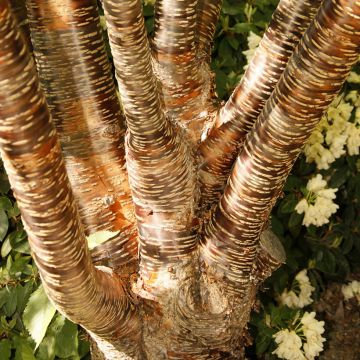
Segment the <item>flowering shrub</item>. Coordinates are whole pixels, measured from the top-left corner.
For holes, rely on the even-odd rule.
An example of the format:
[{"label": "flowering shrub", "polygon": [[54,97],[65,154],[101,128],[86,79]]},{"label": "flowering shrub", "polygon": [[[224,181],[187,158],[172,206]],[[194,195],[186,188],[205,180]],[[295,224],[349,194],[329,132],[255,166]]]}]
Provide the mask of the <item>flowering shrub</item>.
[{"label": "flowering shrub", "polygon": [[356,297],[359,303],[360,303],[360,282],[355,280],[345,285],[343,285],[342,288],[342,292],[345,300],[348,300],[352,298],[352,297]]},{"label": "flowering shrub", "polygon": [[307,270],[305,269],[298,273],[295,277],[290,290],[289,291],[285,289],[281,295],[279,296],[278,300],[280,304],[288,306],[290,308],[302,308],[312,303],[313,301],[311,297],[312,292],[316,289],[311,285],[308,275],[307,277]]},{"label": "flowering shrub", "polygon": [[347,153],[350,155],[358,155],[360,146],[360,109],[357,107],[360,103],[360,96],[355,90],[346,94],[342,94],[335,99],[325,115],[324,115],[317,128],[313,133],[305,147],[304,152],[308,162],[315,162],[319,170],[324,169],[329,169],[330,164],[334,162],[339,157]]},{"label": "flowering shrub", "polygon": [[[326,334],[324,321],[318,321],[312,307],[326,288],[329,281],[345,281],[350,273],[359,268],[360,260],[360,72],[359,65],[351,72],[341,93],[324,116],[305,147],[284,187],[282,196],[273,210],[270,221],[272,229],[285,247],[287,258],[286,263],[267,280],[260,295],[258,310],[251,319],[250,328],[254,343],[248,350],[248,359],[314,359],[323,350]],[[50,307],[44,298],[38,297],[41,293],[39,275],[30,255],[30,251],[15,200],[11,194],[6,176],[2,169],[0,178],[0,358],[6,360],[13,356],[17,359],[42,360],[55,359],[89,359],[89,346],[83,337],[79,336],[80,330],[60,315],[45,310]],[[278,0],[257,0],[241,2],[237,0],[224,0],[214,44],[212,68],[216,76],[216,89],[220,99],[226,98],[240,79],[247,63],[254,53]],[[345,301],[355,297],[360,301],[360,282],[353,281],[341,287]],[[44,336],[37,349],[27,330],[33,319],[47,319],[36,326]],[[153,29],[153,0],[145,0],[144,11],[148,33]],[[38,312],[32,318],[31,308],[38,308]],[[89,239],[90,245],[103,240]],[[104,31],[106,27],[102,20]]]},{"label": "flowering shrub", "polygon": [[332,201],[336,198],[335,192],[339,189],[326,188],[327,184],[323,179],[321,174],[317,174],[316,176],[308,181],[305,192],[306,197],[300,200],[294,209],[300,214],[304,214],[302,225],[308,226],[312,224],[316,226],[321,226],[328,223],[331,215],[335,213],[339,206]]},{"label": "flowering shrub", "polygon": [[325,338],[321,336],[324,332],[324,321],[319,321],[315,319],[315,312],[305,312],[301,319],[295,318],[294,322],[291,325],[291,330],[287,329],[282,329],[273,335],[275,341],[277,345],[277,347],[272,353],[277,355],[280,359],[295,360],[313,360],[317,356],[318,356],[323,349],[323,343],[325,342]]}]

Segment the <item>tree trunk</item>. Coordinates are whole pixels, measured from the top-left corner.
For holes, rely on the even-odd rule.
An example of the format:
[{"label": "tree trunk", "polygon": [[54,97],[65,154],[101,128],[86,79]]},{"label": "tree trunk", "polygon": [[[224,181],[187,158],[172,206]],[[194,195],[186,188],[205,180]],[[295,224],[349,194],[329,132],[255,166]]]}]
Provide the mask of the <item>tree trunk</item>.
[{"label": "tree trunk", "polygon": [[[20,32],[7,0],[0,0],[0,151],[18,204],[45,290],[57,309],[88,332],[92,339],[93,359],[242,359],[249,340],[247,325],[261,283],[285,261],[284,249],[267,225],[269,214],[301,149],[330,103],[338,92],[360,53],[360,3],[352,0],[315,0],[281,0],[270,25],[244,77],[228,102],[222,108],[215,98],[209,63],[211,43],[221,4],[219,0],[156,0],[154,37],[149,39],[146,33],[140,0],[102,0],[121,101],[120,105],[106,54],[95,0],[26,0],[35,64],[28,50],[27,41]],[[113,238],[89,252],[85,236],[102,230],[120,231]]]}]

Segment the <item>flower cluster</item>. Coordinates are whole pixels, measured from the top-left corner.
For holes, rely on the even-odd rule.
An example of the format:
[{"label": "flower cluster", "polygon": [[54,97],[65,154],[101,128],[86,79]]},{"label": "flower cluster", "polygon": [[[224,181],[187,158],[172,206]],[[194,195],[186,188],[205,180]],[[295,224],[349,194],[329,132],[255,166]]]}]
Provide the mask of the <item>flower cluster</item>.
[{"label": "flower cluster", "polygon": [[286,290],[282,293],[278,299],[279,303],[283,305],[286,305],[291,308],[302,308],[308,305],[313,302],[311,295],[315,288],[311,284],[308,276],[307,275],[307,271],[308,270],[304,269],[296,275],[290,290]]},{"label": "flower cluster", "polygon": [[248,50],[242,52],[245,56],[247,61],[247,65],[244,66],[244,71],[247,68],[249,63],[253,57],[257,48],[258,47],[261,40],[261,37],[250,31],[249,35],[247,39],[248,43]]},{"label": "flower cluster", "polygon": [[360,74],[356,74],[358,73],[351,71],[347,79],[347,82],[354,83],[360,83]]},{"label": "flower cluster", "polygon": [[355,280],[347,284],[342,286],[342,292],[345,299],[346,300],[348,300],[353,297],[356,297],[359,303],[360,303],[360,282]]},{"label": "flower cluster", "polygon": [[310,137],[304,148],[305,155],[308,162],[315,162],[318,169],[328,169],[330,164],[334,162],[339,157],[347,153],[350,155],[358,155],[360,151],[360,109],[356,108],[354,120],[352,114],[354,107],[360,106],[360,94],[356,91],[352,91],[344,98],[340,97],[336,98],[330,106],[327,113],[323,116],[319,124]]},{"label": "flower cluster", "polygon": [[301,351],[302,343],[301,339],[295,331],[287,329],[282,329],[274,335],[275,341],[278,345],[277,349],[272,353],[277,355],[279,358],[283,359],[296,360],[300,360],[305,359],[304,353]]},{"label": "flower cluster", "polygon": [[319,173],[316,176],[309,180],[306,187],[307,191],[306,197],[300,200],[298,204],[296,205],[295,210],[300,214],[304,213],[303,225],[308,226],[312,224],[316,226],[321,226],[329,222],[330,216],[336,212],[339,206],[332,201],[336,198],[335,192],[339,189],[335,188],[326,188],[327,183]]},{"label": "flower cluster", "polygon": [[293,329],[282,329],[273,335],[275,341],[278,346],[274,352],[280,359],[294,360],[313,360],[323,349],[323,343],[325,342],[325,338],[321,336],[324,332],[324,322],[315,319],[315,312],[310,312],[312,313],[305,312],[303,316]]}]

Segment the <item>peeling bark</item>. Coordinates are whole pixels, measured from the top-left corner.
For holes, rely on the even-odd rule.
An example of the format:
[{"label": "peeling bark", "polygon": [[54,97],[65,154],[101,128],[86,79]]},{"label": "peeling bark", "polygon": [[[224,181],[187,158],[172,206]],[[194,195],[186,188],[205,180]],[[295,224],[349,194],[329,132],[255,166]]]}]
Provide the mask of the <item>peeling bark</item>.
[{"label": "peeling bark", "polygon": [[117,239],[118,252],[112,261],[118,266],[133,261],[137,254],[137,230],[125,166],[124,129],[123,119],[110,70],[110,66],[105,50],[95,0],[85,1],[27,0],[28,14],[35,57],[41,83],[53,118],[58,131],[68,173],[80,211],[81,218],[87,234],[102,230],[122,230]]},{"label": "peeling bark", "polygon": [[287,177],[303,146],[333,99],[339,91],[351,69],[358,59],[360,47],[360,4],[351,0],[326,0],[322,5],[316,17],[306,32],[291,58],[280,80],[251,132],[247,137],[242,151],[236,160],[226,187],[219,203],[206,227],[201,249],[207,263],[212,264],[225,274],[234,291],[241,296],[245,296],[251,278],[253,263],[256,256],[260,234],[272,208],[281,191]]},{"label": "peeling bark", "polygon": [[[207,54],[220,5],[219,1],[161,0],[157,1],[155,36],[150,45],[147,38],[140,0],[103,0],[120,95],[126,120],[127,134],[124,141],[125,129],[101,36],[95,2],[82,0],[27,0],[33,43],[43,94],[33,61],[12,16],[8,0],[0,0],[0,151],[29,236],[30,244],[46,290],[56,307],[70,319],[82,325],[92,337],[93,359],[119,360],[204,359],[242,359],[248,342],[247,325],[259,286],[285,259],[281,244],[266,226],[269,213],[301,148],[345,79],[360,50],[360,3],[352,0],[325,0],[283,72],[287,60],[318,5],[318,1],[282,1],[243,81],[220,113],[214,127],[200,149],[200,158],[195,153],[204,121],[214,112]],[[100,229],[120,229],[120,235],[89,253],[84,235]],[[242,147],[220,201],[211,213],[207,208],[216,197],[236,152],[231,151],[223,163],[217,163],[217,156],[229,148]],[[223,148],[216,136],[225,135],[227,126],[233,143],[225,136]],[[138,260],[134,261],[138,234],[140,239]],[[133,263],[140,268],[135,274]]]},{"label": "peeling bark", "polygon": [[204,206],[209,206],[218,200],[223,191],[226,181],[229,176],[231,168],[237,156],[243,145],[246,135],[250,131],[283,72],[288,61],[304,32],[315,15],[322,0],[281,0],[263,37],[242,79],[225,105],[220,109],[213,125],[208,132],[207,136],[199,148],[199,153],[201,168],[199,175]]},{"label": "peeling bark", "polygon": [[[28,235],[33,257],[38,267],[46,291],[56,307],[71,320],[80,324],[93,333],[111,342],[124,351],[135,356],[138,352],[137,345],[140,336],[139,321],[125,285],[118,276],[108,271],[101,271],[93,266],[75,202],[66,173],[60,147],[47,105],[39,84],[34,63],[28,52],[23,39],[10,12],[8,0],[0,0],[0,7],[0,113],[0,146],[1,156],[21,212],[24,225]],[[85,308],[84,298],[87,302]]]}]

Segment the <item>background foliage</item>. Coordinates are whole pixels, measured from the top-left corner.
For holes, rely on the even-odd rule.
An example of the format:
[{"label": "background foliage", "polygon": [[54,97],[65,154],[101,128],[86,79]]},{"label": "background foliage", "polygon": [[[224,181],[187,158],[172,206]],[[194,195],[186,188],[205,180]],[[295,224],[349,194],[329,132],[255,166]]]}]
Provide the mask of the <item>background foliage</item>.
[{"label": "background foliage", "polygon": [[[278,202],[271,216],[272,229],[283,243],[287,254],[287,262],[266,281],[261,292],[257,311],[252,317],[250,330],[255,343],[248,350],[248,357],[270,359],[277,358],[272,353],[276,346],[272,337],[279,329],[287,327],[298,314],[299,310],[280,305],[276,299],[289,286],[298,272],[305,269],[315,290],[311,297],[318,299],[330,281],[343,281],[358,268],[360,260],[360,156],[342,156],[333,163],[329,169],[319,171],[327,181],[329,187],[338,188],[336,199],[339,209],[331,218],[329,223],[320,227],[302,225],[303,216],[295,212],[295,206],[304,195],[307,182],[317,172],[315,164],[308,164],[304,156],[299,158],[285,186],[283,196]],[[5,360],[11,359],[22,360],[85,359],[89,357],[89,346],[83,331],[55,311],[49,302],[41,286],[37,270],[31,257],[29,247],[15,200],[12,195],[4,168],[0,168],[0,243],[1,247],[0,268],[0,359]],[[226,99],[241,78],[246,60],[243,51],[248,49],[247,37],[250,31],[261,36],[279,0],[247,0],[249,1],[224,0],[222,11],[214,42],[212,68],[216,76],[217,93],[220,99]],[[147,1],[144,10],[148,30],[150,34],[153,26],[153,8],[151,1]],[[346,92],[353,90],[360,91],[358,84],[347,84]]]}]

